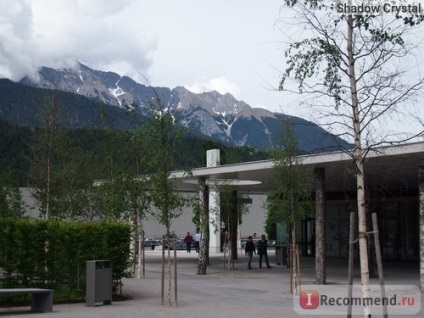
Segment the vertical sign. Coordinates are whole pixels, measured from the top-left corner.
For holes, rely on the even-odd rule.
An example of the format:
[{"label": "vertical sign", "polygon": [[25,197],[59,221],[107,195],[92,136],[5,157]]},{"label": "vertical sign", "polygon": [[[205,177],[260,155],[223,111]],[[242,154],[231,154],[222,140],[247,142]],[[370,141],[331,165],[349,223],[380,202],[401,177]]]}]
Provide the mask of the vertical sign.
[{"label": "vertical sign", "polygon": [[218,149],[210,149],[212,150],[207,150],[207,159],[206,166],[209,167],[215,167],[220,165],[220,150]]}]

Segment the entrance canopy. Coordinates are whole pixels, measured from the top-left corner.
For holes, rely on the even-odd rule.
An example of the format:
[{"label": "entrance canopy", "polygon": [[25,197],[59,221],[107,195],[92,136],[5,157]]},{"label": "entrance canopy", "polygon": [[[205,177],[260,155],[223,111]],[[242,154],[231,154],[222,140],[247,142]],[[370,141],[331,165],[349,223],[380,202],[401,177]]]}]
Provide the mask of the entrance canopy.
[{"label": "entrance canopy", "polygon": [[[369,152],[365,161],[365,174],[367,186],[379,190],[395,189],[403,192],[408,191],[418,194],[418,172],[420,159],[424,159],[424,142],[418,142],[401,145],[381,147]],[[266,193],[273,190],[273,162],[269,160],[258,161],[212,167],[193,168],[191,176],[187,176],[184,171],[176,171],[171,174],[181,191],[198,191],[197,184],[198,178],[204,177],[210,185],[226,182],[240,192],[257,193]],[[356,190],[356,182],[354,164],[351,156],[347,152],[340,151],[315,154],[303,155],[298,157],[303,165],[310,168],[325,168],[326,192],[350,192]]]}]

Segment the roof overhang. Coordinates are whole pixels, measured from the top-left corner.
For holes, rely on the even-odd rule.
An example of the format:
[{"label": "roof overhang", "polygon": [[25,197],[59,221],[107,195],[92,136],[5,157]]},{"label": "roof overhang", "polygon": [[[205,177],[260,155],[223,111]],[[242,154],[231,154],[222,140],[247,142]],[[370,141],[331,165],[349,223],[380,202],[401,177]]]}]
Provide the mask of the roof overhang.
[{"label": "roof overhang", "polygon": [[[424,159],[424,142],[418,142],[377,148],[368,152],[364,165],[367,185],[385,189],[398,189],[403,188],[418,189],[418,171],[420,159]],[[229,185],[242,192],[257,193],[268,193],[274,189],[274,163],[270,160],[259,161],[208,167],[195,168],[188,174],[184,171],[174,171],[171,175],[180,190],[185,191],[198,191],[197,181],[201,176],[212,186],[217,179],[222,183],[229,179]],[[340,151],[298,156],[299,161],[307,168],[324,168],[326,179],[326,192],[356,191],[356,182],[354,164],[351,154],[347,152]],[[240,180],[239,184],[233,180]]]}]

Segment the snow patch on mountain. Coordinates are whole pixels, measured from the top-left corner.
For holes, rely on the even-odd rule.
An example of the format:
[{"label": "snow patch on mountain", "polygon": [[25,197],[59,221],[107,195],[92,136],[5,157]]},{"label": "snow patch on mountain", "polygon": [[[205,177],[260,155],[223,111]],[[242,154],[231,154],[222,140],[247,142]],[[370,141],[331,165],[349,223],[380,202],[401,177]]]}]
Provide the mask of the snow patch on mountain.
[{"label": "snow patch on mountain", "polygon": [[111,94],[115,97],[118,98],[120,96],[125,94],[125,92],[118,86],[114,88],[110,88],[108,89]]},{"label": "snow patch on mountain", "polygon": [[[20,81],[24,84],[42,88],[56,89],[80,94],[112,106],[123,107],[137,105],[137,109],[143,117],[149,113],[148,106],[151,102],[156,103],[158,99],[171,113],[175,122],[181,123],[195,133],[199,133],[211,139],[235,145],[248,145],[264,149],[271,148],[279,122],[281,114],[273,113],[265,109],[253,108],[243,101],[235,99],[230,93],[222,94],[214,91],[199,93],[194,93],[181,86],[170,89],[166,87],[149,87],[139,83],[126,76],[121,76],[115,73],[94,70],[82,64],[78,64],[76,68],[69,68],[60,70],[44,67],[40,68],[39,75],[39,81],[35,82],[27,77]],[[316,148],[321,149],[326,147],[319,144],[328,134],[319,127],[303,125],[299,134],[303,138],[307,137],[312,140],[300,141],[300,147],[305,146],[303,150],[310,151]],[[336,145],[339,141],[335,138],[326,144]]]}]

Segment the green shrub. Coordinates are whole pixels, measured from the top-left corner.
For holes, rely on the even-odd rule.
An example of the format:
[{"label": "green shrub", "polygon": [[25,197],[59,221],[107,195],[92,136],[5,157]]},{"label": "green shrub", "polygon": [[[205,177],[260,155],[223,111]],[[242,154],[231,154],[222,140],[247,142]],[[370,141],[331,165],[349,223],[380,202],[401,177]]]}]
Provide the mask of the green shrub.
[{"label": "green shrub", "polygon": [[90,223],[83,223],[0,218],[0,288],[36,287],[51,288],[55,290],[55,300],[67,300],[84,297],[85,293],[86,267],[86,262],[90,260],[113,260],[113,288],[115,293],[121,290],[123,277],[130,277],[129,269],[131,260],[130,245],[130,226],[126,224],[106,222]]}]

